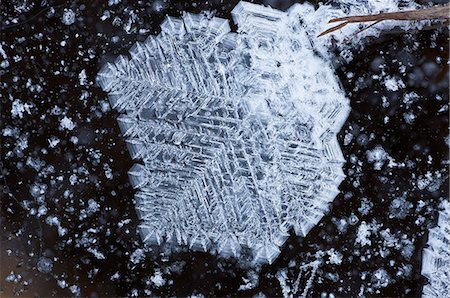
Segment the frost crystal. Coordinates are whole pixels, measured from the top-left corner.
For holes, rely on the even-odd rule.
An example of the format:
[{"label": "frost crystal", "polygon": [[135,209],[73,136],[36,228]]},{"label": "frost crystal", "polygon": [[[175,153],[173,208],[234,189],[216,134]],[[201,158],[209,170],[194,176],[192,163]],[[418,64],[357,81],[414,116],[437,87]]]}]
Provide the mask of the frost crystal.
[{"label": "frost crystal", "polygon": [[424,286],[422,296],[425,297],[450,297],[450,202],[446,200],[443,204],[443,210],[439,212],[438,226],[430,230],[428,243],[429,247],[424,249],[422,259],[422,275],[428,278],[429,284]]},{"label": "frost crystal", "polygon": [[146,243],[172,242],[207,251],[216,251],[223,255],[239,255],[243,247],[251,248],[256,262],[272,262],[280,252],[279,248],[285,241],[292,227],[298,236],[305,236],[319,221],[338,192],[337,188],[344,176],[341,168],[344,161],[336,136],[349,112],[349,106],[329,61],[318,54],[314,45],[315,35],[311,35],[302,19],[314,10],[310,5],[293,5],[287,13],[262,6],[241,2],[233,10],[233,18],[239,28],[237,33],[230,32],[229,22],[206,13],[197,15],[187,13],[180,19],[168,17],[161,25],[162,32],[157,36],[150,36],[144,43],[137,43],[130,51],[130,58],[121,56],[112,64],[106,65],[98,75],[98,83],[107,92],[112,106],[122,113],[118,120],[133,158],[143,162],[135,164],[129,172],[131,184],[139,190],[136,196],[136,206],[141,222],[141,235]]}]

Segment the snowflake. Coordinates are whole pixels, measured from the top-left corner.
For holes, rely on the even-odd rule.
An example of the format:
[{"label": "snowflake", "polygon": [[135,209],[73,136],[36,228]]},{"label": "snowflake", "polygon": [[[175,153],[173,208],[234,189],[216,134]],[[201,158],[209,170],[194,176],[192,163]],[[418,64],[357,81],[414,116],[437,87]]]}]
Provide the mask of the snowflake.
[{"label": "snowflake", "polygon": [[287,13],[262,6],[240,2],[233,11],[233,17],[239,28],[238,33],[230,32],[229,22],[206,13],[196,15],[187,13],[180,19],[168,17],[161,25],[162,32],[157,36],[150,36],[144,43],[137,43],[130,51],[131,58],[120,56],[114,63],[106,65],[99,74],[97,80],[100,86],[108,92],[111,105],[121,113],[118,120],[133,158],[140,161],[129,172],[131,184],[139,190],[136,195],[136,206],[141,222],[141,234],[145,242],[152,244],[167,241],[207,251],[216,251],[225,256],[240,256],[243,247],[251,248],[255,262],[272,262],[280,252],[279,248],[285,241],[292,227],[298,236],[305,236],[319,221],[338,192],[337,188],[344,177],[341,167],[344,161],[336,136],[349,112],[349,105],[329,62],[315,51],[311,35],[302,23],[302,18],[312,10],[312,6],[294,5]]}]

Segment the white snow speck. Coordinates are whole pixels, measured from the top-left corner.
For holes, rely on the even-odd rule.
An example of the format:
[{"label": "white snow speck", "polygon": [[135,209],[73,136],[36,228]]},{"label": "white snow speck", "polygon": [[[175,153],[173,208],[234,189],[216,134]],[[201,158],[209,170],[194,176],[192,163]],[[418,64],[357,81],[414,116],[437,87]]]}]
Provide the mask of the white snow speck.
[{"label": "white snow speck", "polygon": [[79,78],[80,85],[86,85],[88,83],[87,78],[86,71],[84,68],[79,74],[78,76]]},{"label": "white snow speck", "polygon": [[403,115],[405,122],[409,124],[413,124],[413,123],[416,118],[416,116],[412,113],[414,112],[407,112],[409,113],[404,113]]},{"label": "white snow speck", "polygon": [[379,268],[381,269],[376,270],[374,274],[372,276],[371,281],[374,287],[377,288],[387,287],[391,281],[391,279],[389,275],[385,269],[383,268]]},{"label": "white snow speck", "polygon": [[153,276],[150,278],[152,282],[156,287],[160,287],[164,285],[165,285],[166,281],[162,276],[162,275],[159,269],[156,269],[156,270]]},{"label": "white snow speck", "polygon": [[381,170],[382,167],[386,159],[388,159],[389,155],[387,153],[381,146],[377,145],[375,148],[366,152],[367,158],[369,163],[373,163],[374,165],[374,169],[377,170]]},{"label": "white snow speck", "polygon": [[76,125],[74,123],[71,119],[66,116],[64,116],[64,117],[60,122],[60,128],[64,130],[65,129],[69,130],[70,131],[74,129]]},{"label": "white snow speck", "polygon": [[145,257],[144,250],[142,249],[137,249],[131,254],[130,259],[130,261],[135,264],[136,264],[142,261]]},{"label": "white snow speck", "polygon": [[91,247],[86,250],[88,251],[94,255],[97,259],[101,260],[105,259],[105,258],[104,254],[98,251],[97,249],[93,248],[92,249]]},{"label": "white snow speck", "polygon": [[386,89],[390,91],[397,91],[400,89],[405,87],[405,86],[404,82],[400,79],[396,79],[392,77],[387,77],[384,82]]},{"label": "white snow speck", "polygon": [[369,238],[371,234],[370,227],[364,220],[359,227],[357,233],[357,237],[355,241],[356,243],[360,243],[362,245],[360,246],[371,245],[371,240],[370,242]]},{"label": "white snow speck", "polygon": [[329,250],[329,260],[330,264],[334,264],[339,265],[342,263],[343,256],[340,252],[336,252],[333,248],[330,252]]},{"label": "white snow speck", "polygon": [[50,259],[46,257],[40,257],[38,262],[37,263],[37,270],[43,273],[49,273],[52,271],[53,265],[53,261]]},{"label": "white snow speck", "polygon": [[26,103],[22,103],[22,101],[18,99],[16,99],[12,104],[12,106],[11,113],[14,118],[18,116],[21,120],[23,117],[25,112],[29,114],[31,114],[31,110],[30,110],[33,106],[32,104]]},{"label": "white snow speck", "polygon": [[75,21],[75,12],[71,9],[64,9],[64,12],[62,18],[62,22],[66,25],[70,25],[74,23]]},{"label": "white snow speck", "polygon": [[7,57],[6,53],[3,48],[1,44],[0,45],[0,55],[4,58],[2,59],[7,59]]},{"label": "white snow speck", "polygon": [[52,138],[48,139],[50,149],[51,148],[53,148],[57,146],[60,142],[60,140],[56,137],[50,137]]}]

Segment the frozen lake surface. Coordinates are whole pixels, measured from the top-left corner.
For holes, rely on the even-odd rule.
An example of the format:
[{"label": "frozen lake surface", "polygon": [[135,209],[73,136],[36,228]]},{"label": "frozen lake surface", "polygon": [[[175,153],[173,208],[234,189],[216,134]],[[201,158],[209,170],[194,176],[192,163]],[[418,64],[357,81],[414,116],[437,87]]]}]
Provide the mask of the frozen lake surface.
[{"label": "frozen lake surface", "polygon": [[[331,296],[420,296],[426,279],[422,274],[422,251],[428,240],[428,230],[436,225],[441,202],[448,199],[448,29],[401,32],[395,29],[357,43],[363,46],[348,46],[341,39],[330,53],[323,51],[330,46],[325,39],[317,46],[319,54],[332,56],[336,75],[352,110],[336,137],[344,157],[343,172],[346,176],[339,187],[339,192],[324,215],[305,237],[299,237],[291,230],[273,263],[256,265],[244,259],[190,250],[187,246],[159,245],[144,246],[138,227],[141,222],[136,211],[135,191],[131,186],[127,172],[134,164],[116,120],[120,113],[110,107],[106,94],[96,83],[96,76],[105,64],[126,53],[137,41],[144,42],[149,35],[156,35],[165,16],[181,17],[184,11],[198,13],[204,10],[214,10],[217,17],[230,20],[232,8],[238,3],[161,1],[143,2],[113,0],[66,4],[48,1],[33,4],[17,0],[1,4],[2,26],[0,49],[1,167],[2,171],[0,295],[43,296],[202,296],[279,296],[286,295]],[[284,10],[292,5],[294,1],[271,1],[273,7]],[[231,31],[239,28],[231,23]]]}]

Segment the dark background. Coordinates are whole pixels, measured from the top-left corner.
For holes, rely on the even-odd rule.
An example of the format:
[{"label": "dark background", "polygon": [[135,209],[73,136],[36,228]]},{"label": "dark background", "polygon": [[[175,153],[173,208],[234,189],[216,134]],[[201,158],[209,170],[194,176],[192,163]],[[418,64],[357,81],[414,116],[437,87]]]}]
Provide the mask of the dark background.
[{"label": "dark background", "polygon": [[[439,202],[448,195],[448,28],[408,33],[392,31],[366,41],[364,47],[355,49],[350,64],[336,59],[338,75],[351,102],[352,110],[338,137],[347,162],[344,167],[347,177],[341,185],[341,193],[330,206],[330,211],[305,238],[293,236],[285,243],[281,254],[274,264],[252,269],[234,259],[226,259],[206,253],[192,252],[182,248],[168,254],[167,248],[150,248],[141,262],[130,262],[130,255],[143,245],[135,229],[138,223],[133,202],[133,190],[128,181],[127,170],[133,165],[116,122],[117,113],[108,108],[105,94],[95,83],[96,74],[103,64],[126,52],[137,41],[142,41],[150,34],[156,34],[165,15],[180,16],[183,11],[216,10],[219,17],[229,18],[236,1],[183,2],[125,1],[110,5],[105,1],[25,1],[11,0],[1,2],[1,44],[7,58],[0,56],[1,164],[1,229],[0,296],[71,296],[77,293],[89,297],[143,295],[184,296],[201,293],[207,296],[251,296],[262,292],[267,296],[281,296],[281,288],[275,276],[280,269],[287,268],[289,277],[296,279],[298,268],[291,263],[301,264],[311,260],[316,251],[334,249],[343,255],[342,265],[332,265],[326,262],[320,266],[309,295],[319,296],[323,293],[333,293],[337,297],[357,296],[362,290],[368,296],[419,296],[426,279],[420,275],[421,251],[425,244],[428,227],[435,225]],[[399,238],[405,237],[414,243],[412,255],[406,258],[399,249],[388,247],[389,255],[383,257],[380,251],[387,248],[379,233],[373,233],[370,246],[355,245],[356,232],[361,221],[379,223],[381,231],[388,229]],[[366,152],[380,146],[398,163],[405,163],[405,167],[390,167],[386,161],[379,171],[368,161]],[[375,287],[371,277],[378,268],[384,268],[392,279],[386,287]],[[394,92],[386,90],[382,78],[393,76],[400,77],[406,86]],[[15,98],[32,105],[29,113],[25,112],[22,118],[12,115],[11,110]],[[259,275],[259,284],[246,292],[237,290],[252,271]],[[167,284],[157,288],[150,282],[156,268],[162,272]],[[72,9],[76,15],[75,23],[67,25],[61,21],[65,9]],[[60,129],[60,121],[66,115],[77,125],[72,131]],[[56,216],[67,233],[59,236],[58,227],[47,224],[49,216]],[[431,181],[423,190],[417,186],[417,179],[431,172]],[[297,1],[269,1],[274,8],[285,9]],[[374,205],[368,214],[360,213],[361,200]],[[343,230],[338,230],[338,221],[359,218]],[[410,105],[403,102],[405,95],[412,92],[419,96]],[[394,211],[390,206],[393,200],[402,196],[404,204]],[[99,210],[86,213],[90,200],[99,203]],[[52,260],[50,267],[37,269],[38,261]],[[84,68],[88,83],[81,85],[78,75]],[[406,122],[404,113],[412,113],[417,117],[412,123]],[[52,149],[47,140],[55,136],[60,142]],[[102,252],[104,259],[95,258],[92,249]],[[344,146],[344,138],[349,132],[354,137]],[[43,205],[47,209],[41,216],[34,213]],[[100,20],[105,10],[110,10],[110,18]],[[398,274],[405,266],[411,269],[410,274]],[[383,108],[383,96],[390,105]],[[123,28],[132,19],[128,32]],[[16,17],[19,24],[10,23]],[[26,139],[28,146],[20,146]],[[391,217],[402,212],[404,216]]]}]

